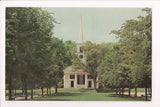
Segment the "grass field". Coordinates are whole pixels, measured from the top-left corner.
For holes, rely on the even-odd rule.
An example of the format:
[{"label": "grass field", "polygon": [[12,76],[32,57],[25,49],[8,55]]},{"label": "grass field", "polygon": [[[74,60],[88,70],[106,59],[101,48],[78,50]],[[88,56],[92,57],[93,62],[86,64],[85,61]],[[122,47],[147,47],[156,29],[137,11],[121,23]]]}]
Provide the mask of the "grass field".
[{"label": "grass field", "polygon": [[[145,92],[145,88],[137,88],[137,92]],[[135,89],[131,89],[131,92],[135,92]]]},{"label": "grass field", "polygon": [[123,97],[121,97],[117,95],[114,94],[116,93],[101,93],[103,92],[98,93],[94,90],[87,90],[81,89],[83,90],[59,90],[59,93],[55,94],[52,96],[45,96],[42,98],[41,96],[33,99],[36,100],[51,100],[58,101],[56,100],[61,101],[142,101],[142,99],[133,98],[125,96]]},{"label": "grass field", "polygon": [[[115,92],[96,92],[95,90],[83,89],[58,89],[58,93],[56,94],[52,94],[52,96],[43,95],[45,96],[43,98],[41,95],[41,91],[40,89],[36,89],[35,91],[34,89],[34,94],[39,94],[38,96],[34,97],[33,101],[34,100],[49,101],[144,101],[144,99],[140,98],[135,98],[127,96],[122,96],[124,97],[116,95]],[[21,90],[18,90],[17,92],[17,96],[15,97],[19,97],[20,94],[21,96]],[[138,89],[138,91],[143,92],[143,89]],[[52,93],[54,93],[54,90],[52,90]],[[28,92],[30,96],[30,91],[28,91]],[[134,90],[135,89],[131,90],[134,91]],[[8,93],[7,90],[6,93]],[[8,98],[7,96],[6,99]],[[45,89],[44,91],[46,91]],[[30,98],[29,99],[30,101]]]}]

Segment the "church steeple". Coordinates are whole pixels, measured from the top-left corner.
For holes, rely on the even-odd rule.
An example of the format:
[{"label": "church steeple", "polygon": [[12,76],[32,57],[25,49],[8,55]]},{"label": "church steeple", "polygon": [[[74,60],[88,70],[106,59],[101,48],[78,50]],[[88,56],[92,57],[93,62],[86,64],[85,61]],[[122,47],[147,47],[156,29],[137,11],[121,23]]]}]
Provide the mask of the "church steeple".
[{"label": "church steeple", "polygon": [[82,50],[82,46],[86,45],[83,43],[83,37],[82,24],[82,19],[81,17],[80,26],[79,39],[77,45],[77,53],[76,53],[79,59],[80,59],[85,62],[85,58],[83,48]]},{"label": "church steeple", "polygon": [[81,17],[80,27],[79,40],[79,42],[77,43],[82,44],[83,42],[83,37],[82,24],[82,19]]}]

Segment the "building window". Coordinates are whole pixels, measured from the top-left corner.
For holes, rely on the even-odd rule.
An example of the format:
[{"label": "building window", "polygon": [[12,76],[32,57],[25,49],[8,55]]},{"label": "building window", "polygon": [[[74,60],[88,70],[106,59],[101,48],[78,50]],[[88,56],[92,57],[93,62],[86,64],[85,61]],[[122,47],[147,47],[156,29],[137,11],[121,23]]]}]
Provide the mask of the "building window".
[{"label": "building window", "polygon": [[88,75],[88,79],[92,79],[92,76],[90,75]]},{"label": "building window", "polygon": [[77,83],[83,85],[81,84],[85,84],[85,75],[78,75]]},{"label": "building window", "polygon": [[75,79],[75,75],[70,75],[70,79]]}]

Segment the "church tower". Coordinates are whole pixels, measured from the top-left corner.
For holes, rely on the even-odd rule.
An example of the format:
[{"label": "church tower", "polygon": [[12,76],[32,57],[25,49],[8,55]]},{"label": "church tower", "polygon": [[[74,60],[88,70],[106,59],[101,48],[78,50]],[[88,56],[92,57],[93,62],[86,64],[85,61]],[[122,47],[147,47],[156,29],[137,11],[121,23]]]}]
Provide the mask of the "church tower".
[{"label": "church tower", "polygon": [[77,53],[76,53],[79,59],[83,61],[85,61],[84,50],[82,50],[82,46],[86,45],[85,44],[83,41],[83,33],[82,29],[83,31],[82,26],[82,20],[81,18],[80,27],[79,40],[77,44]]},{"label": "church tower", "polygon": [[[78,88],[85,89],[93,89],[94,87],[94,83],[93,79],[91,75],[91,73],[85,71],[81,68],[82,69],[76,69],[71,66],[67,67],[67,68],[63,70],[64,74],[63,81],[64,79],[63,83],[63,87],[66,88],[76,88],[80,89]],[[80,62],[86,64],[85,56],[84,51],[82,48],[85,44],[83,40],[82,21],[82,19],[80,23],[80,27],[79,38],[77,44],[77,50],[76,54],[77,56],[80,60]],[[97,89],[98,87],[98,77],[97,79]]]}]

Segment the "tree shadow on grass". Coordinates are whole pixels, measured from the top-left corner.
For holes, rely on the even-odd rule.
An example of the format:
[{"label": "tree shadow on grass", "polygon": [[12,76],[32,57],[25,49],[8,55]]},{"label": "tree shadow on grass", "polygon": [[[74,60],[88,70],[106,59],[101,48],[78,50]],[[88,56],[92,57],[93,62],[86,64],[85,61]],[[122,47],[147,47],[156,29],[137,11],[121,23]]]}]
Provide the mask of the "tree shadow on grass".
[{"label": "tree shadow on grass", "polygon": [[[55,98],[52,99],[40,97],[34,97],[34,99],[33,100],[31,99],[27,99],[29,100],[21,99],[15,101],[70,101],[72,100],[67,99],[63,99],[57,98],[53,99]],[[53,96],[52,95],[52,97],[53,97]]]},{"label": "tree shadow on grass", "polygon": [[[128,98],[137,100],[142,101],[143,101],[145,100],[141,98],[143,97],[135,97],[127,95],[120,95],[114,94],[110,94],[109,97],[113,97],[122,98]],[[108,96],[107,95],[107,97],[108,97]]]},{"label": "tree shadow on grass", "polygon": [[[71,101],[71,100],[67,98],[67,97],[74,96],[80,96],[81,94],[82,93],[77,93],[63,92],[58,92],[60,93],[52,94],[51,96],[47,95],[49,96],[45,95],[44,97],[40,96],[34,98],[34,101]],[[66,98],[64,98],[62,97],[66,97]]]},{"label": "tree shadow on grass", "polygon": [[96,91],[99,93],[106,93],[117,92],[115,90],[111,89],[104,89],[106,90],[102,89],[97,89]]},{"label": "tree shadow on grass", "polygon": [[92,90],[90,89],[80,89],[80,92],[86,92]]},{"label": "tree shadow on grass", "polygon": [[52,95],[53,96],[73,96],[82,95],[80,93],[76,93],[64,92],[60,92]]},{"label": "tree shadow on grass", "polygon": [[62,92],[58,93],[50,95],[44,95],[42,98],[42,95],[38,95],[38,96],[33,98],[33,100],[29,98],[28,100],[22,99],[17,99],[17,101],[69,101],[71,100],[67,98],[63,98],[63,97],[72,96],[79,96],[82,94],[78,93],[73,93],[65,92]]},{"label": "tree shadow on grass", "polygon": [[68,99],[59,99],[55,98],[57,99],[35,99],[31,101],[72,101]]}]

